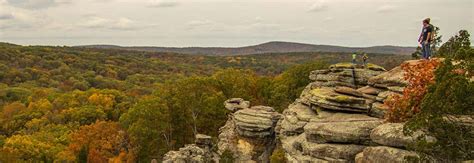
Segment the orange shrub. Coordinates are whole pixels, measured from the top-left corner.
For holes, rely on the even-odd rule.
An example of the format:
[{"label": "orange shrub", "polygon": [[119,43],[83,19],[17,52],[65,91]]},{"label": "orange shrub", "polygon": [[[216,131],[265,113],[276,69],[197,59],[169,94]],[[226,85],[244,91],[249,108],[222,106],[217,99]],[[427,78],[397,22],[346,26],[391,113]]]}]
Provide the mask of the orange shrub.
[{"label": "orange shrub", "polygon": [[388,121],[393,122],[403,122],[407,120],[416,114],[420,112],[420,106],[424,97],[427,92],[428,86],[434,83],[434,72],[440,63],[440,61],[435,59],[430,60],[421,60],[415,63],[405,63],[401,65],[402,69],[405,71],[404,78],[408,83],[403,92],[402,96],[398,95],[394,95],[390,97],[383,103],[390,108],[385,116]]}]

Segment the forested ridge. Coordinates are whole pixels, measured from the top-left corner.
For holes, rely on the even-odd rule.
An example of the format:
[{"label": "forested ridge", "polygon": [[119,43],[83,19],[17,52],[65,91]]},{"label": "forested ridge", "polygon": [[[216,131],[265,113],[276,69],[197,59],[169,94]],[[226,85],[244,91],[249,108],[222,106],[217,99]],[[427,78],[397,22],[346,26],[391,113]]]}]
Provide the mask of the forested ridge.
[{"label": "forested ridge", "polygon": [[[349,60],[351,55],[344,53],[286,53],[237,56],[218,56],[190,55],[105,49],[95,49],[72,47],[22,46],[5,43],[0,43],[0,162],[31,161],[54,162],[52,161],[103,162],[111,161],[148,162],[152,159],[160,159],[164,153],[192,142],[195,134],[200,133],[216,136],[218,130],[226,120],[226,111],[223,107],[223,102],[229,98],[240,97],[251,101],[253,105],[269,105],[281,111],[294,99],[309,82],[308,75],[310,71],[325,68],[330,64]],[[404,55],[369,54],[370,61],[389,69],[410,58]]]}]

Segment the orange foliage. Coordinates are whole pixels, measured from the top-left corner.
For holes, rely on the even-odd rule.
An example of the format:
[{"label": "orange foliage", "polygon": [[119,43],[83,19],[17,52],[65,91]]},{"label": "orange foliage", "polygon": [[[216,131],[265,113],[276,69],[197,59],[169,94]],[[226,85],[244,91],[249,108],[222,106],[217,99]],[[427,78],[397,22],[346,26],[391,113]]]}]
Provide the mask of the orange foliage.
[{"label": "orange foliage", "polygon": [[131,155],[127,155],[127,151],[129,148],[129,144],[126,133],[122,130],[117,122],[96,121],[96,123],[89,125],[81,126],[79,130],[71,134],[71,142],[67,150],[72,153],[76,155],[80,152],[81,149],[85,147],[88,151],[88,155],[87,157],[89,162],[107,162],[111,160],[117,159],[131,161],[132,159]]},{"label": "orange foliage", "polygon": [[427,92],[427,87],[434,83],[434,72],[440,63],[439,60],[434,59],[432,60],[421,60],[415,63],[405,63],[401,65],[403,70],[405,71],[404,78],[408,83],[403,92],[402,96],[398,95],[394,95],[385,100],[384,104],[389,107],[389,109],[386,115],[386,119],[391,122],[403,122],[407,120],[416,114],[420,112],[420,106],[424,97]]}]

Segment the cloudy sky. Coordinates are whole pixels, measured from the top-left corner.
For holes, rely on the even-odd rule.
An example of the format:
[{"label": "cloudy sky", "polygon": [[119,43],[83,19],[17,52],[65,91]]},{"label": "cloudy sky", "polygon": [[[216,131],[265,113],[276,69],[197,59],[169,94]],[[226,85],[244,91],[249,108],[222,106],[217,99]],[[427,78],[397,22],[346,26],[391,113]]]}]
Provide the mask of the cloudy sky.
[{"label": "cloudy sky", "polygon": [[289,0],[0,0],[0,42],[8,42],[26,45],[74,45],[97,44],[166,46],[226,46],[230,47],[257,44],[269,41],[289,41],[318,44],[327,44],[349,46],[362,46],[385,45],[417,46],[416,40],[421,28],[421,20],[426,17],[432,17],[432,23],[440,27],[445,40],[461,29],[467,29],[474,37],[474,0]]}]

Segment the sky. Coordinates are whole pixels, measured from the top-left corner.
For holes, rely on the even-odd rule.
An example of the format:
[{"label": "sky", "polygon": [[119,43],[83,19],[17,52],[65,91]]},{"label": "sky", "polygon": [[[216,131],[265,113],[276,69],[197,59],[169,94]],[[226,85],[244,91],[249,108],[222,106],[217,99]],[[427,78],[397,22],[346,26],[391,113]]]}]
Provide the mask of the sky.
[{"label": "sky", "polygon": [[471,40],[474,40],[474,0],[0,0],[0,42],[6,42],[24,45],[68,45],[109,44],[127,46],[163,46],[186,47],[196,46],[215,47],[232,47],[253,45],[271,41],[286,41],[317,44],[325,44],[358,47],[385,45],[410,46],[417,46],[417,39],[420,32],[422,19],[430,17],[433,24],[440,27],[444,42],[463,28],[471,32]]}]

